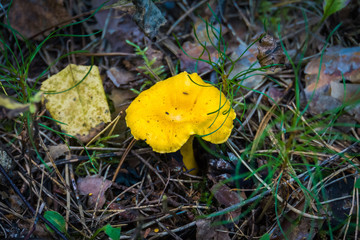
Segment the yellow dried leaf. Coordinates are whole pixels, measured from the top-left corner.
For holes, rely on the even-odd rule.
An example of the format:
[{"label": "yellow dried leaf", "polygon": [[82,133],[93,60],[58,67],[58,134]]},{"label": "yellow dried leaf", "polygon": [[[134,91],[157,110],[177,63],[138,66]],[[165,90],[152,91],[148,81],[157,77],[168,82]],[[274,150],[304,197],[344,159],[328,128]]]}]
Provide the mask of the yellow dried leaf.
[{"label": "yellow dried leaf", "polygon": [[[111,117],[108,105],[99,72],[98,67],[82,66],[71,64],[66,67],[66,68],[42,83],[41,90],[45,92],[44,96],[46,107],[54,119],[55,119],[65,124],[60,125],[63,131],[78,138],[84,142],[89,141],[97,132],[101,130],[104,124],[111,121]],[[83,80],[87,73],[87,77]],[[66,92],[65,90],[72,88]],[[89,74],[90,67],[91,69]]]}]

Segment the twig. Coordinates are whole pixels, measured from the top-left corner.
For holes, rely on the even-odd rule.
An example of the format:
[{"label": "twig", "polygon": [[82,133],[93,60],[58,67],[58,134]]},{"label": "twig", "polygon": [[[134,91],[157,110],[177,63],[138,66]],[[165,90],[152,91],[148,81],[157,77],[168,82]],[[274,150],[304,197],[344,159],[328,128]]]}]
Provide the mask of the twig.
[{"label": "twig", "polygon": [[115,182],[117,176],[126,157],[130,151],[133,145],[135,144],[136,140],[137,139],[132,139],[132,140],[129,144],[121,158],[117,168],[113,177],[112,182]]},{"label": "twig", "polygon": [[180,22],[184,19],[197,8],[201,6],[203,4],[209,0],[204,0],[202,1],[194,6],[194,7],[191,8],[179,18],[178,19],[170,28],[167,32],[166,35],[169,35]]},{"label": "twig", "polygon": [[137,157],[139,159],[150,169],[156,174],[164,185],[166,185],[165,181],[164,180],[160,174],[143,158],[140,155],[133,151],[130,152]]}]

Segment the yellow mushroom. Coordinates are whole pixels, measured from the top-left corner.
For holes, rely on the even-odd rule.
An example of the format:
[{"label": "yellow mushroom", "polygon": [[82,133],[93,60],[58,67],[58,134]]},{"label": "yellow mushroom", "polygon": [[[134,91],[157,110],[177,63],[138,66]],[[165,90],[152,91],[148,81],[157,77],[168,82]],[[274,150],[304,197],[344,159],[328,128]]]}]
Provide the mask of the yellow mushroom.
[{"label": "yellow mushroom", "polygon": [[186,71],[157,83],[147,90],[142,92],[135,98],[126,111],[126,123],[135,139],[140,140],[145,140],[156,152],[163,153],[177,152],[180,149],[185,167],[189,170],[194,169],[190,173],[196,175],[198,168],[193,153],[192,144],[194,135],[198,135],[207,141],[217,144],[224,143],[230,135],[236,115],[225,95],[215,87],[210,84],[204,82],[197,73],[189,74]]}]

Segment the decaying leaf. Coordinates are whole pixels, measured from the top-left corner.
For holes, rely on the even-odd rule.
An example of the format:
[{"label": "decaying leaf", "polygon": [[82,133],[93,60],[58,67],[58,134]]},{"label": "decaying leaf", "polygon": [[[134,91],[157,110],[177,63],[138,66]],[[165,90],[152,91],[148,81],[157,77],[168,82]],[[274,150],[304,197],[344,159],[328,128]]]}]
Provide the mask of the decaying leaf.
[{"label": "decaying leaf", "polygon": [[50,156],[55,160],[59,158],[60,156],[64,156],[65,154],[69,152],[69,147],[65,144],[60,144],[51,146],[48,147]]},{"label": "decaying leaf", "polygon": [[196,60],[191,58],[191,57],[196,58],[196,59],[200,57],[202,60],[206,60],[209,61],[209,57],[208,53],[210,53],[210,57],[211,61],[216,62],[218,59],[218,53],[215,48],[211,46],[207,47],[208,51],[204,52],[204,48],[200,45],[196,43],[192,43],[187,41],[183,44],[182,48],[184,52],[180,51],[178,55],[181,62],[181,69],[186,71],[193,72],[195,71],[200,73],[211,70],[212,66],[209,64],[202,61]]},{"label": "decaying leaf", "polygon": [[220,225],[212,225],[212,221],[208,219],[201,219],[196,221],[197,230],[196,235],[196,239],[200,239],[217,240],[229,240],[231,239],[228,232],[226,232],[227,230],[224,226]]},{"label": "decaying leaf", "polygon": [[[210,26],[211,25],[205,23],[202,19],[199,18],[195,23],[195,26],[194,26],[196,34],[193,31],[192,34],[194,41],[199,42],[203,44],[206,44],[206,46],[211,46],[212,44],[217,45],[219,40],[220,30],[220,26],[221,25],[217,24]],[[221,26],[221,34],[224,35],[228,32],[228,29],[223,26]]]},{"label": "decaying leaf", "polygon": [[[314,59],[308,63],[305,69],[305,75],[306,87],[304,92],[306,97],[309,102],[310,108],[313,113],[317,114],[334,109],[340,106],[344,103],[351,103],[360,99],[360,47],[347,48],[333,47],[327,50],[323,56],[320,73],[320,57]],[[360,113],[352,112],[355,116],[360,115]],[[360,120],[357,116],[357,121],[360,121]]]},{"label": "decaying leaf", "polygon": [[219,186],[215,185],[211,189],[211,191],[218,202],[222,205],[226,207],[229,207],[238,203],[242,200],[240,196],[230,189],[228,186],[224,185]]},{"label": "decaying leaf", "polygon": [[96,176],[88,176],[84,178],[79,178],[77,183],[79,192],[82,195],[88,195],[88,206],[91,207],[95,207],[98,197],[99,199],[99,203],[98,201],[97,209],[101,209],[104,204],[106,200],[105,195],[106,190],[112,185],[112,181],[108,180],[103,181],[103,177],[95,175]]},{"label": "decaying leaf", "polygon": [[122,86],[129,84],[130,81],[134,80],[135,77],[133,73],[125,70],[121,68],[113,67],[111,67],[106,73],[109,78],[118,89],[121,85]]},{"label": "decaying leaf", "polygon": [[[231,206],[239,203],[242,199],[239,194],[231,190],[228,186],[224,185],[218,186],[219,185],[214,185],[211,189],[211,191],[214,195],[215,199],[219,202],[219,204],[226,207],[230,207]],[[235,210],[225,215],[228,220],[233,220],[237,221],[238,217],[241,213],[241,208],[239,208]]]},{"label": "decaying leaf", "polygon": [[112,116],[113,120],[120,112],[123,112],[119,121],[116,125],[115,128],[115,132],[119,134],[119,138],[118,138],[120,142],[125,140],[125,139],[129,137],[127,130],[126,132],[127,126],[125,120],[124,114],[126,109],[130,103],[132,98],[133,100],[137,95],[133,92],[129,90],[123,90],[115,88],[113,88],[109,97],[112,101],[115,109],[113,113],[112,112]]},{"label": "decaying leaf", "polygon": [[47,108],[54,119],[63,123],[60,125],[63,131],[71,135],[75,136],[83,142],[87,142],[97,133],[103,128],[104,124],[111,121],[110,113],[99,72],[97,66],[80,66],[69,64],[66,68],[42,83],[41,90],[45,92],[44,97]]},{"label": "decaying leaf", "polygon": [[[63,4],[63,0],[56,0],[52,1],[42,0],[37,1],[27,0],[13,0],[12,3],[9,14],[8,13],[10,25],[25,37],[28,38],[32,37],[42,31],[47,29],[47,28],[55,26],[65,20],[70,18],[70,17]],[[43,40],[43,35],[40,35],[35,38],[37,40]],[[47,31],[44,35],[49,34]]]},{"label": "decaying leaf", "polygon": [[[271,239],[287,239],[298,240],[309,239],[309,240],[313,239],[317,233],[318,229],[320,229],[324,222],[324,220],[318,220],[300,216],[292,211],[286,213],[284,218],[282,219],[281,224],[282,231],[278,228],[276,228]],[[299,209],[304,209],[304,202],[302,202],[296,207]],[[284,236],[285,233],[285,238]]]},{"label": "decaying leaf", "polygon": [[[125,6],[117,6],[110,9],[103,9],[95,14],[95,18],[98,23],[94,25],[90,25],[90,28],[94,30],[94,31],[106,29],[104,38],[108,41],[111,47],[112,51],[117,51],[124,52],[133,53],[133,48],[124,41],[129,40],[135,44],[140,45],[143,43],[144,35],[140,28],[136,24],[132,19],[131,14],[135,11],[135,7],[132,5],[127,5]],[[93,8],[97,8],[105,2],[102,0],[92,0]],[[106,6],[107,6],[116,2],[120,2],[122,1],[112,0],[108,2],[107,1]],[[127,12],[130,14],[123,14]]]},{"label": "decaying leaf", "polygon": [[[257,49],[255,45],[251,46],[248,50],[248,46],[244,44],[240,44],[233,52],[230,56],[233,61],[236,61],[233,69],[227,78],[231,79],[238,75],[238,80],[241,85],[249,89],[253,89],[263,82],[264,77],[262,71],[248,71],[251,69],[261,68],[260,64],[256,62],[257,54]],[[230,65],[227,69],[228,72],[231,67]],[[239,59],[240,55],[242,57]],[[239,73],[241,74],[239,77]]]}]

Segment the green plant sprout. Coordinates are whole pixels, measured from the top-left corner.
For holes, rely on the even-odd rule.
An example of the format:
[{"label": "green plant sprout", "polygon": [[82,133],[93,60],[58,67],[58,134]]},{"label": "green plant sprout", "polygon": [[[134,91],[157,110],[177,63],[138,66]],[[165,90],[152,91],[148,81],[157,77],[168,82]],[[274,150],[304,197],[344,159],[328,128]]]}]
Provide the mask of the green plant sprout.
[{"label": "green plant sprout", "polygon": [[147,56],[146,53],[148,49],[148,46],[143,49],[138,45],[126,39],[126,43],[133,47],[134,47],[136,55],[141,56],[144,61],[145,66],[138,66],[139,69],[143,71],[143,73],[152,79],[152,81],[150,80],[145,80],[139,91],[134,89],[130,89],[134,92],[138,94],[146,87],[148,86],[152,86],[156,80],[158,81],[163,79],[166,78],[165,69],[163,65],[154,68],[153,64],[154,65],[157,59],[155,57],[150,60]]}]

